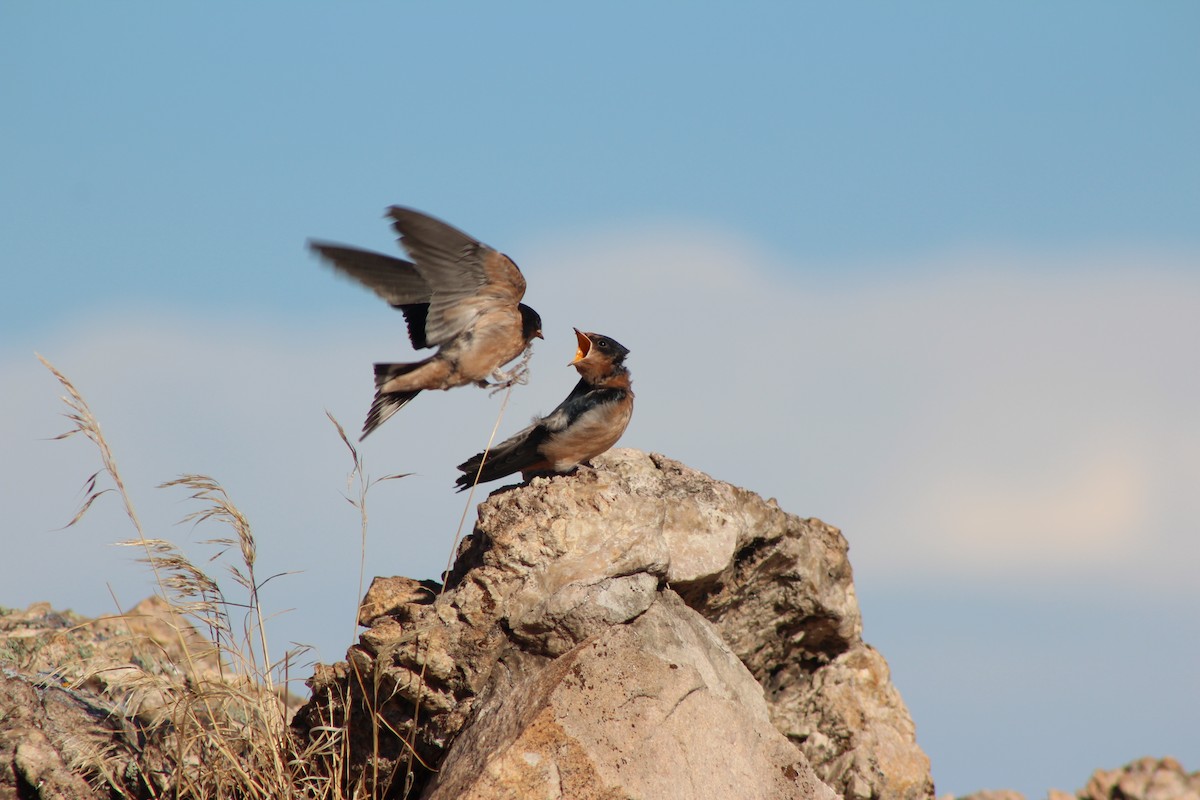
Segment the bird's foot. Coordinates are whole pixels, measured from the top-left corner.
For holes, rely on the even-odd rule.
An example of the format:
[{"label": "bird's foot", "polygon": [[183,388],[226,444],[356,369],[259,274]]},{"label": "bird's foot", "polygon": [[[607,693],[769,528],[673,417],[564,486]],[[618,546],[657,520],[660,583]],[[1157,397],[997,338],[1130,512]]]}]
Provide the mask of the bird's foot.
[{"label": "bird's foot", "polygon": [[532,347],[527,347],[518,363],[506,372],[497,367],[489,376],[492,382],[481,381],[479,385],[492,389],[491,395],[516,385],[526,385],[529,377],[529,363],[532,356]]}]

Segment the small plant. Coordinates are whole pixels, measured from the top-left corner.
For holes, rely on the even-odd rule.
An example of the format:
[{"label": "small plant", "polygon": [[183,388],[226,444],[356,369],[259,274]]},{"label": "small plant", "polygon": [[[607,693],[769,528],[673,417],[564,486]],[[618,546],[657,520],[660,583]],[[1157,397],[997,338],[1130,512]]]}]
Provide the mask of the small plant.
[{"label": "small plant", "polygon": [[[115,624],[129,646],[119,657],[91,658],[58,673],[73,686],[96,685],[113,702],[113,715],[123,726],[113,738],[90,736],[87,747],[75,748],[70,766],[116,796],[163,798],[309,798],[331,800],[372,797],[408,797],[414,787],[414,766],[432,772],[417,752],[416,737],[422,702],[418,696],[409,721],[399,730],[378,712],[390,699],[377,674],[361,674],[349,663],[347,679],[318,716],[328,722],[309,728],[303,741],[289,731],[291,674],[308,647],[296,647],[272,661],[260,591],[283,572],[259,579],[257,546],[250,524],[222,486],[208,475],[186,474],[159,487],[184,489],[202,506],[183,519],[196,525],[216,522],[230,533],[204,542],[217,548],[213,561],[237,553],[226,567],[245,599],[232,600],[216,580],[170,541],[146,535],[103,432],[82,395],[65,375],[39,355],[40,360],[62,385],[70,428],[55,440],[82,434],[96,445],[102,466],[85,480],[83,501],[66,527],[79,523],[99,498],[113,491],[120,499],[135,535],[117,544],[138,549],[155,578],[157,600],[143,616],[165,620],[169,635],[149,635],[136,625],[138,614],[125,614],[87,624]],[[372,480],[340,422],[326,412],[353,459],[345,496],[361,519],[359,597],[363,596],[368,520],[366,498],[374,484],[407,476],[395,473]],[[446,566],[450,570],[473,497],[472,485]],[[511,394],[509,386],[484,453],[490,450]],[[370,746],[352,742],[351,730],[369,731]],[[381,753],[385,739],[392,758]]]},{"label": "small plant", "polygon": [[[102,466],[85,481],[84,499],[67,527],[77,524],[102,494],[116,492],[136,535],[120,544],[141,549],[141,561],[150,566],[175,642],[143,637],[141,652],[124,663],[91,662],[73,683],[99,683],[121,711],[128,727],[120,741],[85,752],[73,766],[126,797],[231,798],[341,797],[333,784],[308,773],[287,732],[289,706],[286,685],[304,647],[293,648],[276,661],[270,657],[260,591],[277,574],[260,580],[256,572],[257,546],[249,523],[217,481],[204,475],[185,475],[162,486],[187,488],[203,507],[184,518],[196,524],[215,522],[228,526],[232,535],[207,541],[220,549],[215,559],[236,547],[238,562],[229,566],[230,575],[247,596],[242,602],[229,599],[218,583],[168,540],[147,537],[98,421],[73,383],[44,358],[38,357],[64,387],[70,429],[55,439],[82,434],[97,446]],[[195,626],[208,633],[207,637],[197,635]]]}]

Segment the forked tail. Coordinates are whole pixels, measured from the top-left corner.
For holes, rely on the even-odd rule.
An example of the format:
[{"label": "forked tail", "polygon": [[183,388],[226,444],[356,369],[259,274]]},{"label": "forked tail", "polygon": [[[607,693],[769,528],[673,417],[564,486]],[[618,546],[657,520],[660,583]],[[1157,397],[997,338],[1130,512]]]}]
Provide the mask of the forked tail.
[{"label": "forked tail", "polygon": [[411,372],[424,365],[426,361],[410,363],[378,363],[374,365],[376,394],[364,423],[360,441],[364,439],[420,393],[421,389],[395,392],[382,392],[381,388],[394,378]]}]

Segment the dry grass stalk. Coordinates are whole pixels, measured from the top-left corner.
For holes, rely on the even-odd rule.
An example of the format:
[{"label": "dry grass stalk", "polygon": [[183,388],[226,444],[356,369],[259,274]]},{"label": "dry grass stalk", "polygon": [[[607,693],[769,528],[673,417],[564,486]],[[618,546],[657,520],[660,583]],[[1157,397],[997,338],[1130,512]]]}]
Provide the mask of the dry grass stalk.
[{"label": "dry grass stalk", "polygon": [[[377,712],[398,691],[396,686],[385,688],[377,671],[366,686],[355,670],[358,687],[346,685],[346,696],[331,698],[326,717],[332,724],[312,729],[318,734],[301,750],[287,732],[287,705],[280,701],[276,687],[279,675],[284,683],[301,650],[290,651],[276,663],[270,659],[260,591],[277,574],[260,581],[256,575],[257,549],[251,526],[220,484],[206,475],[185,475],[161,486],[186,488],[204,507],[184,517],[195,525],[212,521],[229,527],[232,535],[207,541],[220,549],[215,559],[236,548],[241,564],[228,566],[232,578],[247,594],[246,603],[229,602],[219,584],[169,541],[146,536],[107,442],[88,405],[71,381],[51,364],[38,356],[64,387],[70,429],[55,439],[82,434],[96,445],[103,465],[85,481],[84,500],[66,528],[79,523],[102,494],[116,492],[137,535],[121,545],[140,547],[154,575],[159,594],[180,621],[174,628],[182,658],[170,660],[169,669],[141,664],[97,664],[83,680],[102,679],[109,694],[119,699],[129,728],[124,739],[85,747],[74,765],[118,796],[189,798],[316,798],[332,800],[411,794],[415,764],[430,771],[415,749],[426,669],[422,661],[412,719],[398,731]],[[378,483],[407,476],[398,473],[371,480],[366,474],[361,456],[338,421],[326,412],[352,457],[346,499],[359,512],[361,529],[359,597],[363,596],[367,528],[367,492]],[[350,716],[361,701],[373,733],[371,769],[351,779]],[[380,739],[384,732],[402,745],[408,757],[395,761],[387,776],[379,775]],[[446,566],[450,570],[475,492],[472,484]],[[195,620],[207,633],[212,648],[197,647],[189,620]],[[491,449],[511,394],[509,386],[484,453]],[[232,608],[243,611],[241,623],[235,626]],[[98,488],[104,476],[113,486]],[[136,778],[130,779],[130,764],[135,765]]]},{"label": "dry grass stalk", "polygon": [[[155,577],[158,594],[172,612],[177,645],[169,659],[163,646],[151,643],[152,655],[122,664],[92,663],[77,679],[77,685],[98,680],[124,713],[126,735],[110,742],[92,742],[80,748],[71,765],[121,797],[230,798],[343,797],[333,782],[309,771],[287,736],[287,709],[276,691],[275,675],[285,673],[302,651],[292,650],[276,663],[270,659],[260,595],[264,582],[256,578],[257,549],[250,525],[219,484],[207,476],[187,475],[163,485],[192,489],[192,498],[207,505],[185,518],[195,523],[214,521],[229,526],[234,536],[211,541],[225,550],[237,546],[241,563],[229,570],[248,596],[246,603],[228,602],[219,584],[169,541],[146,536],[109,444],[89,406],[72,382],[44,358],[37,356],[64,388],[70,429],[54,439],[82,434],[98,448],[102,466],[84,482],[84,500],[66,528],[79,523],[97,500],[109,491],[119,495],[136,536],[120,544],[140,548]],[[197,621],[209,633],[212,648],[197,647],[189,619]],[[235,637],[230,609],[243,608],[246,614]],[[98,488],[106,476],[112,487]]]}]

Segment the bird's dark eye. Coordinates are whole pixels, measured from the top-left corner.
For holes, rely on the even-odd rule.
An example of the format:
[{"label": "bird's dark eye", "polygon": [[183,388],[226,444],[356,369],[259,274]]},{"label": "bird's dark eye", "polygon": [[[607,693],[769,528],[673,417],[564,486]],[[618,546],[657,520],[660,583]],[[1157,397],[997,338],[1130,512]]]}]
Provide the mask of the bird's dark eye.
[{"label": "bird's dark eye", "polygon": [[609,343],[607,340],[601,339],[596,344],[599,348],[603,350],[608,349]]}]

